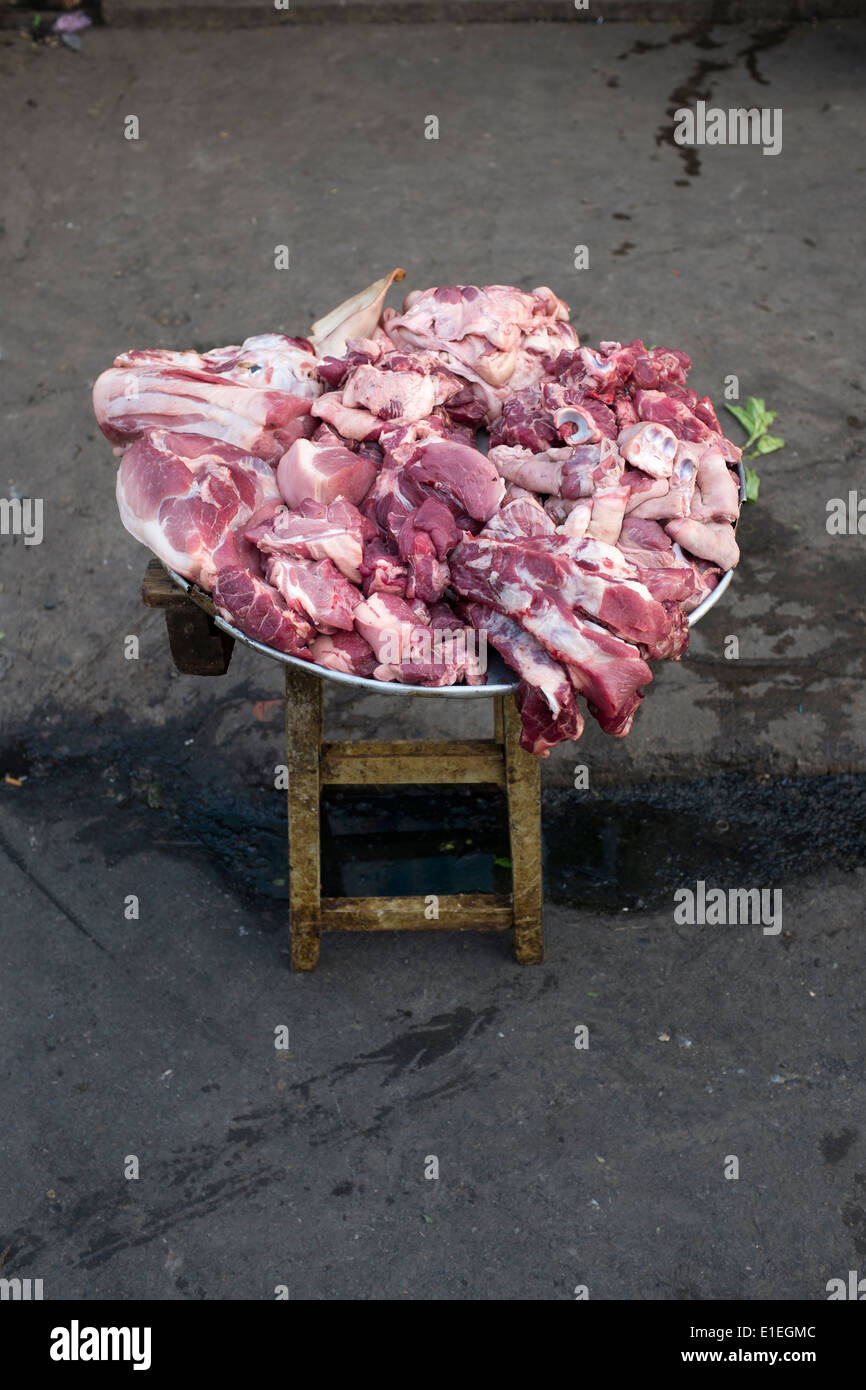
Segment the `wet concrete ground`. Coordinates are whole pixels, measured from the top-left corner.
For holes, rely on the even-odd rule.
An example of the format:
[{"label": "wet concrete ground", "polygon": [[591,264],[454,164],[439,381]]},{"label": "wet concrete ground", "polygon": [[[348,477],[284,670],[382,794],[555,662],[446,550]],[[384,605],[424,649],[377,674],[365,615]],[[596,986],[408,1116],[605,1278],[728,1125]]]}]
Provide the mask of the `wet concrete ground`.
[{"label": "wet concrete ground", "polygon": [[[36,50],[0,34],[3,130],[14,170],[0,250],[8,309],[1,360],[7,495],[45,497],[45,542],[34,548],[0,536],[0,780],[3,948],[4,1126],[0,1147],[0,1254],[4,1274],[44,1278],[47,1297],[267,1298],[284,1282],[294,1298],[567,1298],[579,1282],[596,1298],[825,1297],[825,1282],[866,1260],[861,927],[864,877],[862,537],[826,534],[826,500],[862,483],[863,390],[858,321],[862,27],[842,24],[754,32],[638,26],[305,29],[289,35],[88,33],[82,54]],[[718,399],[727,373],[776,411],[786,449],[761,463],[761,497],[741,523],[742,566],[728,595],[696,632],[688,661],[659,671],[628,741],[588,734],[545,766],[547,963],[519,971],[505,936],[328,937],[316,976],[295,978],[287,970],[283,809],[272,771],[282,760],[279,668],[237,648],[228,677],[200,682],[171,672],[161,617],[138,604],[145,554],[119,527],[112,498],[113,458],[89,418],[88,384],[118,349],[134,344],[206,347],[269,328],[295,331],[359,285],[398,262],[414,284],[492,279],[553,286],[569,300],[581,336],[669,341],[693,353],[695,383]],[[327,876],[346,891],[434,891],[505,886],[507,849],[495,797],[330,797]],[[726,106],[757,101],[784,108],[784,153],[722,147],[686,157],[664,138],[673,106],[704,98]],[[483,734],[490,711],[453,705],[331,692],[328,724],[336,736]],[[783,891],[784,927],[677,925],[672,894],[699,881]],[[293,268],[281,278],[271,267],[275,243],[290,242]],[[422,141],[426,113],[440,113],[441,141]],[[142,140],[122,140],[126,113],[141,115]],[[573,270],[575,244],[590,246],[590,272]],[[290,1027],[289,1055],[274,1050],[274,1028]],[[573,789],[575,764],[589,767],[590,790]],[[740,1180],[724,1180],[726,1155],[740,1157]],[[128,633],[141,640],[139,661],[123,659]],[[726,635],[739,636],[740,660],[724,659]],[[439,1181],[423,1178],[427,1155],[439,1157]],[[139,1180],[123,1178],[127,1155],[140,1159]],[[139,897],[139,920],[123,917],[128,895]],[[590,1028],[588,1050],[573,1047],[579,1024]]]}]

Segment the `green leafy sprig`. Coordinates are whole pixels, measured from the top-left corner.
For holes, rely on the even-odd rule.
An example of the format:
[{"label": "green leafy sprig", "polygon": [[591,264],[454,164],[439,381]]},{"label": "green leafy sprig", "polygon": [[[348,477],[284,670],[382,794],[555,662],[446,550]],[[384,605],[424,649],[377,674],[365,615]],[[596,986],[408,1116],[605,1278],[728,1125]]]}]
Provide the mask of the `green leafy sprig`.
[{"label": "green leafy sprig", "polygon": [[[767,410],[764,399],[749,397],[744,407],[726,403],[726,409],[735,416],[746,432],[747,439],[743,449],[745,457],[752,459],[768,454],[784,447],[785,441],[780,437],[773,436],[768,433],[769,427],[775,420],[777,412]],[[745,468],[746,494],[746,501],[757,501],[760,484],[760,479],[756,469]],[[752,454],[745,452],[754,446]]]}]

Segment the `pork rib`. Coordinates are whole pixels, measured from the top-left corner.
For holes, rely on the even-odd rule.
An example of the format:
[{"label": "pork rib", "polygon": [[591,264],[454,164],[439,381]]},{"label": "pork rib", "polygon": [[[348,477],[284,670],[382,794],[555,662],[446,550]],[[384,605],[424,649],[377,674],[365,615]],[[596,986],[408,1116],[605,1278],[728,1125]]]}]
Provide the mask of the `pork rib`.
[{"label": "pork rib", "polygon": [[584,725],[573,686],[561,664],[550,655],[541,643],[523,628],[519,622],[479,602],[469,602],[460,605],[460,612],[475,629],[484,632],[488,641],[520,677],[517,700],[522,723],[521,747],[537,755],[548,756],[550,749],[562,741],[580,739]]},{"label": "pork rib", "polygon": [[462,598],[475,600],[519,621],[565,667],[576,689],[585,694],[592,713],[606,732],[622,737],[629,729],[641,698],[638,687],[652,680],[651,672],[636,648],[597,624],[577,617],[560,593],[564,572],[553,555],[501,543],[495,548],[505,553],[495,556],[493,541],[479,552],[476,541],[464,541],[451,555],[451,585]]}]

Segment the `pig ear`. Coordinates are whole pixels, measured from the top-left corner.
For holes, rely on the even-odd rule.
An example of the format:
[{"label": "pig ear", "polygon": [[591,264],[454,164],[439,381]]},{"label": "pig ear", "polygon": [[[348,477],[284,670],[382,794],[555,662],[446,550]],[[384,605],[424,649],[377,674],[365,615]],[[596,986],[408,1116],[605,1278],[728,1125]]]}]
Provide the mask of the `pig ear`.
[{"label": "pig ear", "polygon": [[347,339],[370,337],[378,323],[386,294],[392,283],[405,279],[405,270],[397,267],[389,274],[348,299],[313,324],[308,337],[318,356],[332,355],[340,356],[345,352]]}]

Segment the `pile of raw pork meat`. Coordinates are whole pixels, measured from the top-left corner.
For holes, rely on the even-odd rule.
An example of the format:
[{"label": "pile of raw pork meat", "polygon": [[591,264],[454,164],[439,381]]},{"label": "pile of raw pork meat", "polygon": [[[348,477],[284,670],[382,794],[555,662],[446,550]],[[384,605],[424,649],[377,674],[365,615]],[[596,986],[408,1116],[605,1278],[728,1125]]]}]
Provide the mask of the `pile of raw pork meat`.
[{"label": "pile of raw pork meat", "polygon": [[[579,345],[564,303],[547,288],[453,286],[412,292],[400,312],[382,307],[397,270],[319,320],[305,339],[266,334],[214,352],[129,351],[97,379],[93,398],[97,421],[121,458],[116,493],[124,525],[168,566],[210,593],[218,614],[258,641],[331,670],[417,685],[485,683],[477,645],[449,639],[475,628],[518,674],[524,748],[539,754],[583,731],[580,694],[603,730],[618,737],[628,733],[654,660],[679,659],[688,644],[688,614],[739,560],[733,525],[739,512],[738,449],[724,437],[711,402],[685,385],[691,359],[675,349],[603,341],[597,349]],[[430,643],[444,629],[450,642]]]}]

